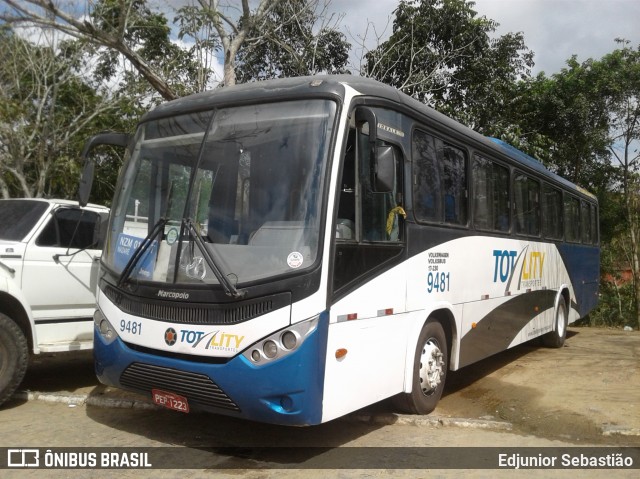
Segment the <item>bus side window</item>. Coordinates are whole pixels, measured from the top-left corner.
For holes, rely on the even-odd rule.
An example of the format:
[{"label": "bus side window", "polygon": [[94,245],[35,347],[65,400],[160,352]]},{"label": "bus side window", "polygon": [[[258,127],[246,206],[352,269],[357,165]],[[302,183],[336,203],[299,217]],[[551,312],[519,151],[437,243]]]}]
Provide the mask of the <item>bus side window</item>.
[{"label": "bus side window", "polygon": [[443,144],[440,153],[443,166],[444,222],[452,224],[467,225],[467,189],[466,156],[464,151],[450,145]]},{"label": "bus side window", "polygon": [[401,206],[399,199],[403,196],[399,194],[400,188],[397,180],[402,176],[398,174],[400,156],[396,147],[378,141],[376,149],[376,159],[382,160],[381,155],[386,155],[388,163],[393,165],[390,169],[394,170],[392,183],[383,186],[379,184],[377,173],[378,165],[374,164],[376,160],[370,157],[364,145],[368,138],[364,137],[361,142],[362,147],[359,149],[361,166],[360,174],[361,196],[362,240],[373,242],[400,241],[398,213]]},{"label": "bus side window", "polygon": [[413,139],[412,145],[414,162],[413,167],[414,211],[418,220],[440,222],[441,214],[441,189],[442,181],[436,153],[435,142],[433,137],[416,129]]},{"label": "bus side window", "polygon": [[517,172],[514,177],[514,197],[515,195],[514,216],[515,230],[517,234],[535,236],[540,235],[540,185],[537,180],[529,177],[523,173]]},{"label": "bus side window", "polygon": [[466,225],[468,216],[467,171],[466,153],[460,149],[416,129],[413,138],[412,152],[414,161],[413,167],[414,213],[419,222],[420,221]]},{"label": "bus side window", "polygon": [[566,241],[575,243],[580,242],[580,200],[565,193],[564,202],[564,219],[565,239]]},{"label": "bus side window", "polygon": [[474,224],[477,229],[508,232],[510,228],[509,217],[509,201],[510,195],[509,180],[509,169],[476,154],[473,160],[473,180],[474,190],[473,194]]}]

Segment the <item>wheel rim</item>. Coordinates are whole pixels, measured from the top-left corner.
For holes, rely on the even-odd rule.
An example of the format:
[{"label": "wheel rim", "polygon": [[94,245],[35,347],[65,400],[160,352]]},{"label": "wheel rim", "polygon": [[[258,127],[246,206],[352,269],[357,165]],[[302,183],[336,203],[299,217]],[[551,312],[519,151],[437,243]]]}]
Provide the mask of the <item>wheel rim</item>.
[{"label": "wheel rim", "polygon": [[563,337],[565,333],[566,324],[566,320],[565,315],[566,315],[565,308],[560,303],[557,308],[556,319],[556,323],[557,333],[559,337]]},{"label": "wheel rim", "polygon": [[444,366],[443,355],[437,341],[433,338],[429,338],[422,348],[420,358],[420,367],[419,374],[420,386],[422,393],[426,396],[432,395],[442,381],[444,373]]}]

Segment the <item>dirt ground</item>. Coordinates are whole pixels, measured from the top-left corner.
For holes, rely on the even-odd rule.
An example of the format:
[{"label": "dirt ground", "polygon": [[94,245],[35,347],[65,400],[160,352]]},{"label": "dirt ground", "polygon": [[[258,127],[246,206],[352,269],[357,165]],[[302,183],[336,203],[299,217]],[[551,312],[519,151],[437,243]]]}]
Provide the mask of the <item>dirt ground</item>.
[{"label": "dirt ground", "polygon": [[[533,344],[524,344],[457,371],[449,373],[443,398],[431,417],[480,419],[510,423],[512,433],[559,440],[576,444],[640,445],[640,332],[582,327],[570,327],[564,348],[551,349]],[[67,391],[71,394],[111,397],[122,397],[130,393],[99,386],[93,372],[91,352],[87,351],[70,356],[62,354],[35,357],[20,390],[58,393]],[[394,409],[389,400],[364,409],[365,413],[393,414]]]},{"label": "dirt ground", "polygon": [[563,349],[550,349],[532,344],[522,345],[476,364],[450,374],[445,394],[436,413],[445,416],[494,419],[511,422],[515,431],[541,437],[562,439],[578,443],[590,442],[613,444],[640,444],[640,332],[580,327],[571,327]]}]

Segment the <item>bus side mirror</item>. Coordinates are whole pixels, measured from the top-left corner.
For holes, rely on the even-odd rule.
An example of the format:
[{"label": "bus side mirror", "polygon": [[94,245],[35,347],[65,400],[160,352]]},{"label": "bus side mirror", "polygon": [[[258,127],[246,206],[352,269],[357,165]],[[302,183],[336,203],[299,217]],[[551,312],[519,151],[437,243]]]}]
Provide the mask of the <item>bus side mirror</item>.
[{"label": "bus side mirror", "polygon": [[396,183],[397,159],[396,149],[392,146],[381,146],[376,148],[376,164],[375,191],[379,193],[391,193],[394,191]]},{"label": "bus side mirror", "polygon": [[81,159],[84,164],[80,180],[78,191],[78,198],[79,204],[82,208],[87,205],[92,187],[95,167],[95,161],[88,156],[93,148],[100,145],[110,145],[124,147],[128,145],[130,139],[130,135],[121,133],[102,133],[92,137],[86,142],[81,155]]}]

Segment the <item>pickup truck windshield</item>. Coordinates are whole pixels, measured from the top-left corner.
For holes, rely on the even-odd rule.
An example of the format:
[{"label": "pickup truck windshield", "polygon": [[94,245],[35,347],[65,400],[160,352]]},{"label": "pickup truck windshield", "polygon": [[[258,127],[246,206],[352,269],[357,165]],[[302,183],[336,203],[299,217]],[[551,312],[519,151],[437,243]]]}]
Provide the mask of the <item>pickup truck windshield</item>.
[{"label": "pickup truck windshield", "polygon": [[0,200],[0,240],[22,241],[33,228],[46,210],[48,206],[46,202],[34,200]]},{"label": "pickup truck windshield", "polygon": [[[143,123],[138,129],[114,202],[108,242],[103,257],[106,266],[116,273],[121,273],[142,241],[163,217],[163,230],[136,260],[128,278],[167,283],[218,283],[210,258],[215,258],[216,267],[235,284],[259,280],[266,277],[303,270],[315,263],[318,253],[322,196],[327,158],[336,109],[335,103],[327,100],[309,99],[304,100],[227,108],[160,119]],[[189,232],[184,225],[192,225]]]}]

